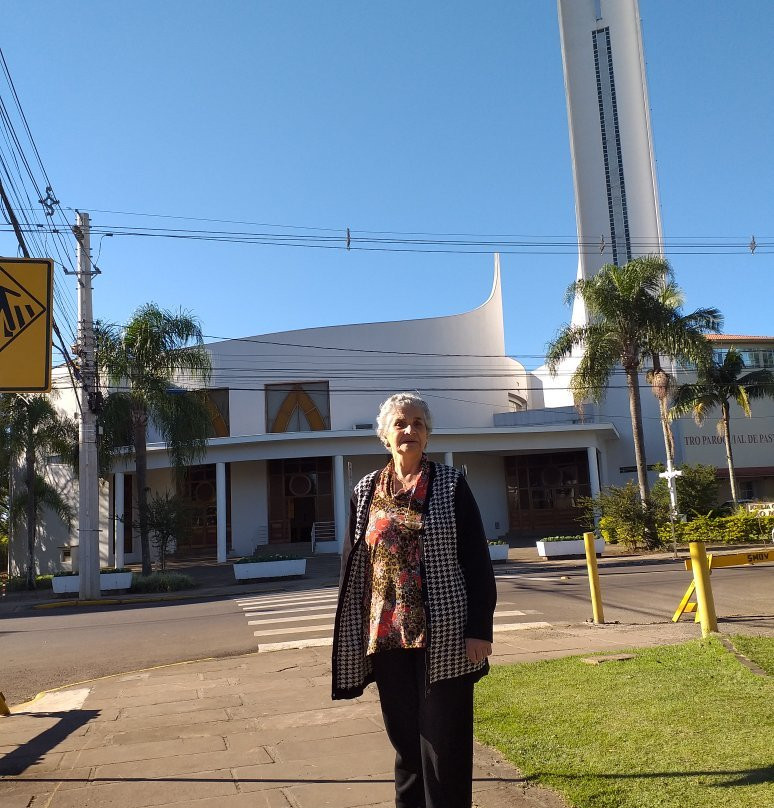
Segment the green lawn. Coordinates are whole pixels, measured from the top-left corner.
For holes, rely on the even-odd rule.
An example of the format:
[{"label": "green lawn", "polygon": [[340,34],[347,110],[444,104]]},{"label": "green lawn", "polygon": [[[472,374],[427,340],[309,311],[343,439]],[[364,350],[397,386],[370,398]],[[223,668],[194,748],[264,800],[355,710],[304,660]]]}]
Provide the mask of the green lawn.
[{"label": "green lawn", "polygon": [[738,651],[749,659],[755,662],[772,676],[774,676],[774,639],[765,637],[756,637],[739,635],[735,635],[730,638],[734,646]]},{"label": "green lawn", "polygon": [[[497,666],[476,687],[476,737],[482,742],[496,748],[530,780],[556,788],[575,808],[774,808],[774,678],[755,676],[714,638],[635,652],[636,659],[590,666],[576,657],[521,665]],[[774,638],[733,638],[737,648],[769,671],[774,665]]]}]

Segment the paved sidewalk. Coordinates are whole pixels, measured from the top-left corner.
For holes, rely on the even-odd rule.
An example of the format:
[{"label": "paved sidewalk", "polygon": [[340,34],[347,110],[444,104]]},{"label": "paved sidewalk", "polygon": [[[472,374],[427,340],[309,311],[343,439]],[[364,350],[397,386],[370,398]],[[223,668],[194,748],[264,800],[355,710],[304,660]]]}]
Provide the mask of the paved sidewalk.
[{"label": "paved sidewalk", "polygon": [[[44,694],[31,702],[14,708],[10,717],[0,719],[0,803],[6,808],[142,808],[149,806],[208,808],[348,808],[393,806],[392,752],[384,734],[374,687],[355,701],[333,702],[330,698],[330,649],[310,648],[177,664],[95,680]],[[699,636],[699,626],[689,622],[679,624],[562,626],[497,634],[493,663],[500,664],[679,642]],[[524,782],[517,771],[490,750],[476,746],[474,804],[480,808],[561,808],[565,805],[556,794]],[[722,630],[774,634],[773,616],[720,626]]]}]

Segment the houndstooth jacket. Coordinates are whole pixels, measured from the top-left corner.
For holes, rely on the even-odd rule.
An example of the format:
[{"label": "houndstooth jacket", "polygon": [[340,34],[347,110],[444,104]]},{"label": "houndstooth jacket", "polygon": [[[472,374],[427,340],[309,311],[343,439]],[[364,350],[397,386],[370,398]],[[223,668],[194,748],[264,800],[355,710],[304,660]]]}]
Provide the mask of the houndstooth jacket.
[{"label": "houndstooth jacket", "polygon": [[[496,597],[494,577],[479,511],[464,477],[455,468],[431,462],[428,492],[425,504],[422,544],[423,582],[428,640],[426,651],[427,686],[444,679],[467,675],[476,680],[488,672],[488,660],[473,664],[466,658],[465,637],[492,640],[492,626]],[[334,699],[356,698],[373,679],[372,658],[365,654],[364,619],[369,605],[364,603],[367,580],[370,573],[370,557],[364,538],[368,523],[370,506],[379,470],[366,475],[355,487],[352,498],[350,536],[352,547],[344,567],[334,630],[332,666]]]}]

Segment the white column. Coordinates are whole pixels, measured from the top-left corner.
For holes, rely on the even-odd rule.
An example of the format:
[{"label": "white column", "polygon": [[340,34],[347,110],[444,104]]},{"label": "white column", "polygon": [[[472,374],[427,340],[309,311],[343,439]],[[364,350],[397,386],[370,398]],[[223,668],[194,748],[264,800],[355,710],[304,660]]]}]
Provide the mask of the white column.
[{"label": "white column", "polygon": [[444,453],[444,461],[445,465],[449,466],[453,466],[453,453],[448,451]]},{"label": "white column", "polygon": [[595,498],[599,495],[600,491],[599,470],[597,460],[597,452],[596,447],[591,446],[587,448],[587,453],[591,491],[591,496]]},{"label": "white column", "polygon": [[217,562],[224,563],[227,559],[226,510],[227,512],[226,494],[226,466],[224,462],[218,462],[216,465],[216,497],[217,541]]},{"label": "white column", "polygon": [[112,522],[115,540],[115,554],[114,563],[117,568],[123,567],[125,563],[124,550],[125,524],[124,526],[125,513],[124,490],[124,473],[114,473],[113,478],[114,500],[114,513]]},{"label": "white column", "polygon": [[347,501],[343,457],[342,455],[335,455],[333,465],[334,469],[334,508],[335,530],[336,539],[339,553],[342,553],[347,527]]},{"label": "white column", "polygon": [[[115,482],[113,477],[108,482],[108,508],[107,531],[107,567],[115,566],[115,523],[114,500],[114,492]],[[100,485],[105,485],[101,480]]]}]

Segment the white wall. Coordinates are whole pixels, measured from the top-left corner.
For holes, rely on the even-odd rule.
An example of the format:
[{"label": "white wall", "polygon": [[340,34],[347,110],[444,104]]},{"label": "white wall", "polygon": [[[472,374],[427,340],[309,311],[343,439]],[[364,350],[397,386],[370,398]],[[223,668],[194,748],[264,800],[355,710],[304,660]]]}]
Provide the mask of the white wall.
[{"label": "white wall", "polygon": [[[503,317],[499,268],[497,261],[491,295],[480,307],[455,316],[314,328],[256,336],[250,341],[226,341],[209,344],[213,365],[212,387],[255,388],[249,391],[232,389],[230,396],[231,436],[265,433],[265,385],[286,382],[329,381],[331,421],[332,430],[348,430],[358,423],[375,423],[380,403],[389,395],[385,390],[419,390],[431,406],[436,427],[491,426],[494,412],[508,411],[508,391],[514,391],[529,399],[527,376],[521,364],[505,356]],[[477,386],[476,392],[455,388]]]},{"label": "white wall", "polygon": [[249,555],[259,543],[267,542],[268,514],[268,503],[267,499],[268,485],[265,461],[247,461],[230,463],[231,485],[231,527],[232,549],[235,555]]},{"label": "white wall", "polygon": [[459,469],[463,464],[467,467],[467,481],[479,506],[486,534],[490,540],[507,533],[509,529],[504,460],[503,456],[466,453],[454,453],[454,466]]}]

